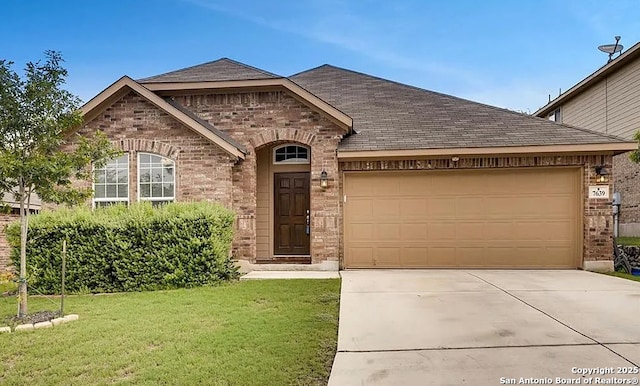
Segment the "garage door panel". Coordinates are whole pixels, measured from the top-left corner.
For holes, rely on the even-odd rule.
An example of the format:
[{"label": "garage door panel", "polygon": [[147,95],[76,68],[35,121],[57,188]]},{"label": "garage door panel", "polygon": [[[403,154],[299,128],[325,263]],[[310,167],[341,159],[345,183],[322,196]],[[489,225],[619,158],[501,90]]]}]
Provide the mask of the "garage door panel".
[{"label": "garage door panel", "polygon": [[422,242],[426,242],[428,239],[428,231],[427,224],[421,223],[405,223],[400,225],[400,237],[403,242],[409,242],[413,241]]},{"label": "garage door panel", "polygon": [[399,217],[400,213],[400,203],[397,199],[391,198],[386,199],[375,199],[373,202],[373,218],[395,218]]},{"label": "garage door panel", "polygon": [[456,240],[456,222],[445,223],[447,222],[433,222],[435,223],[428,222],[428,236],[430,241],[445,240]]},{"label": "garage door panel", "polygon": [[377,224],[375,227],[376,231],[377,239],[381,241],[390,241],[398,243],[400,242],[400,223],[394,224]]},{"label": "garage door panel", "polygon": [[400,257],[401,255],[401,247],[378,247],[374,253],[375,267],[397,267],[401,265]]},{"label": "garage door panel", "polygon": [[365,199],[361,198],[351,198],[349,204],[353,212],[353,216],[350,218],[355,221],[362,219],[371,220],[373,217],[373,203],[372,199],[368,198]]},{"label": "garage door panel", "polygon": [[345,207],[345,267],[513,267],[517,268],[554,267],[576,267],[578,263],[580,195],[578,168],[529,168],[504,170],[384,172],[348,174],[345,178],[345,194],[348,198]]},{"label": "garage door panel", "polygon": [[456,267],[456,248],[452,247],[429,247],[428,250],[428,258],[426,262],[418,267],[430,267],[445,268]]},{"label": "garage door panel", "polygon": [[485,240],[484,227],[484,223],[474,222],[457,222],[456,225],[456,240],[460,241],[469,240]]},{"label": "garage door panel", "polygon": [[408,197],[400,202],[400,214],[401,218],[406,219],[416,218],[420,219],[428,215],[428,202],[427,198],[418,198]]},{"label": "garage door panel", "polygon": [[350,260],[354,266],[363,267],[373,267],[374,265],[373,255],[374,249],[373,247],[360,246],[352,246],[348,248],[347,252],[350,257]]},{"label": "garage door panel", "polygon": [[434,197],[429,199],[428,204],[428,217],[434,220],[440,219],[455,218],[456,216],[456,198],[438,197]]}]

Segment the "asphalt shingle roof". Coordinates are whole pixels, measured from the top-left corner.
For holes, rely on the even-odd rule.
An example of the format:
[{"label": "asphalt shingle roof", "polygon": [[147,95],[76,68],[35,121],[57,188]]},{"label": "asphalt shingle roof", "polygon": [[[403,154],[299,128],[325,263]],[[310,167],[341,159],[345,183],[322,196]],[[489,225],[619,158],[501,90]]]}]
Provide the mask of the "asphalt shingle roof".
[{"label": "asphalt shingle roof", "polygon": [[218,60],[170,72],[163,74],[137,80],[140,83],[152,83],[159,82],[163,83],[170,82],[196,82],[217,81],[250,80],[276,78],[282,77],[232,60],[227,58],[223,58]]},{"label": "asphalt shingle roof", "polygon": [[614,143],[625,142],[620,138],[557,123],[547,120],[427,90],[328,65],[324,65],[292,76],[291,80],[353,118],[354,129],[357,133],[346,138],[339,144],[339,149],[345,151],[493,147]]}]

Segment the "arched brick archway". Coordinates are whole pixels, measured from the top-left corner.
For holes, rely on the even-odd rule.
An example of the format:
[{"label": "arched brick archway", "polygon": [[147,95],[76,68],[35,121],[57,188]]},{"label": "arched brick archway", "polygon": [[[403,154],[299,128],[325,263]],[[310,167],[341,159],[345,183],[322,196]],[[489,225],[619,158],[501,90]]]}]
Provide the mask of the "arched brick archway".
[{"label": "arched brick archway", "polygon": [[174,146],[163,142],[144,139],[124,139],[112,142],[115,147],[120,149],[125,152],[146,152],[164,156],[173,160],[177,160],[180,153],[179,149]]},{"label": "arched brick archway", "polygon": [[262,131],[249,139],[249,143],[256,151],[265,146],[277,142],[297,142],[311,147],[316,138],[315,134],[299,129],[279,128],[277,129],[270,129]]}]

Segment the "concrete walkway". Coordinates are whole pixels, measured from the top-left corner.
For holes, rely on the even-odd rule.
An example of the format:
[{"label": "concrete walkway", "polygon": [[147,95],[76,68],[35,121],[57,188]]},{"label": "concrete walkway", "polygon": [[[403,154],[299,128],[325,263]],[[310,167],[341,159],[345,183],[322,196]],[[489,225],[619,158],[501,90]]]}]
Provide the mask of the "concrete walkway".
[{"label": "concrete walkway", "polygon": [[[578,271],[398,270],[369,270],[365,271],[343,271],[338,348],[331,375],[329,385],[484,385],[517,384],[523,378],[545,379],[546,384],[562,384],[579,379],[583,385],[591,377],[591,384],[597,384],[595,378],[618,378],[636,382],[640,374],[616,374],[617,367],[630,367],[633,373],[640,364],[640,283],[588,272]],[[604,372],[612,367],[614,374],[580,374],[579,368],[597,368]]]},{"label": "concrete walkway", "polygon": [[241,277],[241,280],[268,279],[336,279],[340,278],[339,272],[335,271],[251,271]]}]

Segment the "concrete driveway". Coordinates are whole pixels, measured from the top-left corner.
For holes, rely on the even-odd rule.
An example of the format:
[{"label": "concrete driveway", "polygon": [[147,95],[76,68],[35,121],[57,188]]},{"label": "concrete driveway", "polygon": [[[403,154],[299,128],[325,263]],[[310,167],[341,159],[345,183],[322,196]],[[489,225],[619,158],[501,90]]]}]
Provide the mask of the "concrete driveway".
[{"label": "concrete driveway", "polygon": [[522,384],[532,378],[535,384],[559,384],[580,383],[603,384],[612,377],[637,385],[640,362],[640,283],[584,271],[436,270],[368,270],[342,272],[342,280],[338,348],[329,382],[329,386],[348,385],[481,385]]}]

